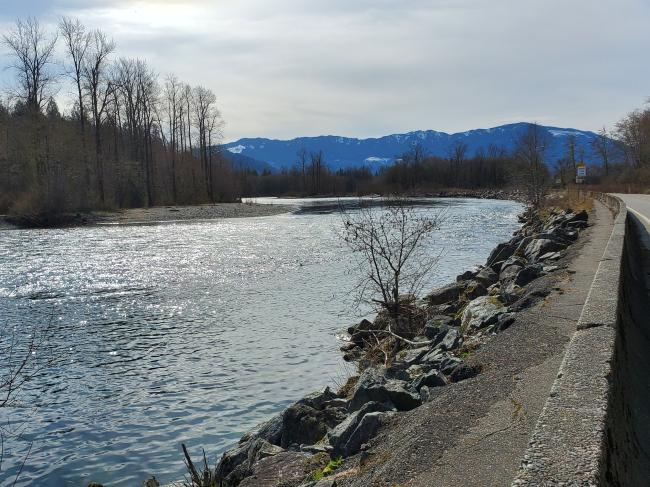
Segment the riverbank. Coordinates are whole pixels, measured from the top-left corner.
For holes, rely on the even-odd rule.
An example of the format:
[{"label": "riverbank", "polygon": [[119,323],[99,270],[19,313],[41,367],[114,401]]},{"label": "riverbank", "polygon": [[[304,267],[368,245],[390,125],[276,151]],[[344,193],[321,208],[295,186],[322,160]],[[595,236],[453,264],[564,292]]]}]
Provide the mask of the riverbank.
[{"label": "riverbank", "polygon": [[[526,408],[527,398],[513,399],[507,395],[522,377],[514,377],[527,366],[540,365],[549,356],[554,356],[568,338],[554,326],[542,332],[540,325],[553,293],[563,296],[561,289],[576,271],[569,268],[576,254],[579,231],[587,227],[588,213],[561,211],[539,213],[528,211],[522,216],[523,226],[510,241],[495,248],[483,269],[461,274],[455,282],[434,291],[413,310],[411,334],[404,340],[380,333],[386,322],[380,316],[373,323],[366,321],[349,328],[350,342],[344,347],[347,359],[357,362],[359,373],[336,393],[328,389],[304,398],[242,438],[237,447],[225,453],[217,468],[217,476],[228,486],[331,486],[392,485],[413,481],[407,485],[431,485],[431,461],[441,459],[461,438],[460,433],[491,414],[490,406],[500,401],[506,404],[498,412],[508,418],[535,418]],[[516,347],[497,347],[501,354],[495,354],[496,337],[518,334],[527,330],[525,342]],[[475,384],[486,381],[485,398],[479,401]],[[574,313],[578,307],[572,302],[560,305]],[[466,457],[483,440],[477,435],[475,444],[465,452]],[[518,427],[518,420],[506,424],[504,431]],[[485,437],[498,436],[499,430],[487,430]],[[524,433],[519,435],[524,447],[528,436]],[[546,389],[540,387],[537,396],[545,397]],[[495,383],[495,374],[501,380],[508,378],[504,383]],[[455,461],[469,469],[472,463]],[[488,482],[463,485],[493,485]],[[487,361],[481,359],[482,354],[492,358]],[[508,359],[506,351],[517,356]],[[534,383],[529,394],[535,395]],[[552,375],[552,365],[545,373]],[[572,294],[562,299],[571,301]]]},{"label": "riverbank", "polygon": [[[73,227],[100,224],[150,224],[181,221],[195,221],[228,218],[241,218],[270,216],[288,212],[296,209],[290,204],[254,203],[255,198],[244,198],[242,203],[220,203],[200,205],[172,206],[165,206],[142,208],[133,208],[111,211],[99,211],[13,215],[0,215],[0,229],[17,228],[50,228]],[[467,198],[505,200],[525,202],[525,194],[519,190],[479,190],[448,189],[435,192],[413,193],[404,196],[415,198]],[[330,195],[315,197],[325,199],[345,196]],[[293,198],[287,197],[279,199],[288,200]],[[345,197],[356,197],[353,195]]]},{"label": "riverbank", "polygon": [[186,206],[167,206],[143,208],[136,208],[105,212],[96,211],[85,213],[74,213],[55,215],[32,215],[14,216],[0,215],[0,228],[20,227],[29,228],[65,227],[104,224],[151,224],[165,222],[194,221],[230,218],[244,218],[270,216],[288,212],[292,210],[291,206],[281,205],[246,203],[218,203],[217,204]]},{"label": "riverbank", "polygon": [[424,197],[447,198],[465,198],[488,199],[510,200],[525,203],[527,199],[525,192],[515,189],[494,190],[490,189],[473,190],[457,189],[448,189],[440,191],[417,194],[416,196]]}]

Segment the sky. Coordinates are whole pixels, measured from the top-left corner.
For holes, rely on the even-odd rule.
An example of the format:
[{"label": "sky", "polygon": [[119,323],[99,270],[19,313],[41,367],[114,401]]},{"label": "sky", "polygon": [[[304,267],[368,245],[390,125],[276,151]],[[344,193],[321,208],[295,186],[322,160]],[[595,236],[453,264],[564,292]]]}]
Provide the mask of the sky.
[{"label": "sky", "polygon": [[[6,32],[16,18],[34,16],[53,29],[61,15],[77,17],[90,28],[101,28],[116,40],[118,56],[145,58],[162,79],[171,72],[189,84],[206,86],[215,92],[225,122],[224,142],[244,137],[288,138],[328,134],[365,138],[425,129],[455,132],[521,121],[591,130],[612,125],[626,113],[642,105],[650,95],[650,0],[145,0],[0,0],[0,33]],[[0,70],[0,85],[6,90],[11,82],[10,71]],[[0,49],[0,67],[9,63],[5,48]],[[63,89],[58,98],[69,99],[68,87]]]}]

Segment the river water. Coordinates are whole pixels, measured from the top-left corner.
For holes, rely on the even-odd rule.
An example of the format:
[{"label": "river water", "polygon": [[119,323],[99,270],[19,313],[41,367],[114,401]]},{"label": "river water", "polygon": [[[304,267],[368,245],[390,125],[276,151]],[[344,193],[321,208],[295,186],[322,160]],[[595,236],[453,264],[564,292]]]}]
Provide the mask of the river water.
[{"label": "river water", "polygon": [[[301,211],[268,217],[143,225],[118,225],[49,230],[0,230],[0,344],[5,352],[0,362],[0,374],[7,371],[6,345],[15,339],[17,351],[31,336],[48,338],[33,354],[45,365],[21,389],[12,407],[0,408],[0,428],[4,444],[0,485],[11,485],[24,462],[17,485],[83,486],[93,479],[114,486],[136,486],[153,473],[164,483],[184,477],[181,442],[197,457],[203,446],[211,460],[235,442],[243,432],[312,390],[341,382],[352,370],[341,361],[336,333],[358,320],[361,311],[352,308],[351,292],[357,277],[349,272],[350,255],[335,235],[342,222],[330,200],[287,200]],[[518,227],[516,216],[523,208],[514,202],[466,199],[431,200],[417,210],[426,213],[444,213],[444,222],[431,247],[432,255],[443,251],[443,257],[427,283],[428,289],[454,279],[457,274],[484,262],[490,250]]]}]

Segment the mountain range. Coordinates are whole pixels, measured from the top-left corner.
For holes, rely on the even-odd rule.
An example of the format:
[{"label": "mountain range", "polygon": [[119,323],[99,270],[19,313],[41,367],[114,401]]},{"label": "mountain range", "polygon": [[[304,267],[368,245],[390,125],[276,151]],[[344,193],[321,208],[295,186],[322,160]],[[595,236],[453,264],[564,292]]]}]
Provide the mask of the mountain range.
[{"label": "mountain range", "polygon": [[[467,146],[466,157],[471,157],[481,150],[487,152],[491,146],[503,149],[508,153],[513,152],[519,139],[528,130],[530,123],[514,123],[486,129],[478,129],[451,134],[432,130],[420,131],[389,135],[383,137],[362,139],[334,136],[301,137],[289,140],[280,140],[264,138],[244,138],[222,145],[223,152],[236,166],[250,168],[259,171],[266,170],[277,171],[289,168],[297,164],[299,151],[304,149],[310,152],[322,151],[327,165],[334,170],[361,167],[365,166],[375,170],[390,164],[417,144],[421,145],[427,154],[442,157],[449,157],[453,148],[460,142]],[[565,156],[568,138],[574,135],[576,143],[576,157],[584,157],[585,162],[598,164],[598,159],[593,150],[592,143],[597,136],[594,132],[547,126],[540,126],[541,130],[547,135],[548,144],[545,153],[545,162],[551,166],[559,159]]]}]

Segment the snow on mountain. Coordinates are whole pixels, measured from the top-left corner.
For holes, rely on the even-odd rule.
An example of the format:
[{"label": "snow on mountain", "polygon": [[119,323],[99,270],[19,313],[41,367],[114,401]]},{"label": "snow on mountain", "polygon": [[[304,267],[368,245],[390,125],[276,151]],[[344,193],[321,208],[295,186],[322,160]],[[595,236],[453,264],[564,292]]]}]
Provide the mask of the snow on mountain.
[{"label": "snow on mountain", "polygon": [[[428,154],[441,157],[448,157],[453,147],[460,142],[467,145],[467,156],[471,157],[481,150],[487,152],[491,147],[503,149],[510,154],[515,148],[517,142],[530,125],[526,123],[516,123],[485,129],[478,129],[452,134],[430,130],[388,135],[377,138],[360,139],[337,136],[300,137],[290,140],[277,140],[261,138],[245,138],[221,146],[230,156],[239,155],[255,161],[257,167],[263,166],[278,170],[289,168],[297,163],[299,150],[305,149],[309,152],[322,151],[329,168],[338,169],[367,166],[376,167],[391,164],[398,158],[417,144],[421,145]],[[549,127],[541,126],[542,130],[547,134],[548,145],[545,156],[547,164],[552,165],[566,153],[567,137],[575,136],[576,142],[577,154],[583,154],[587,163],[599,163],[592,149],[592,142],[597,135],[592,132],[568,128]],[[238,160],[241,165],[244,159],[239,156]]]},{"label": "snow on mountain", "polygon": [[227,148],[228,151],[234,154],[241,154],[246,148],[246,146],[240,144],[236,146]]}]

